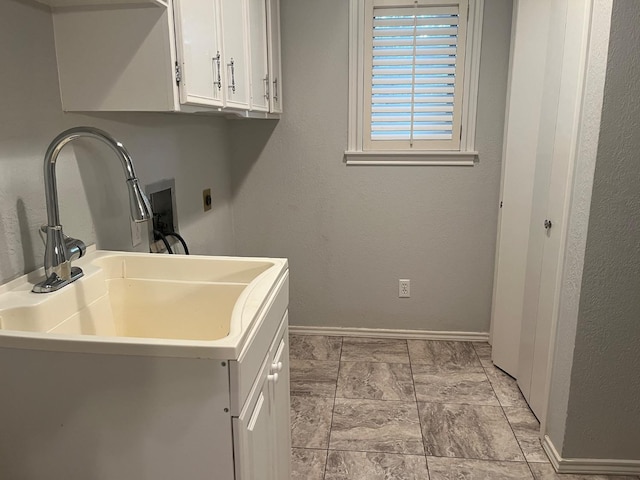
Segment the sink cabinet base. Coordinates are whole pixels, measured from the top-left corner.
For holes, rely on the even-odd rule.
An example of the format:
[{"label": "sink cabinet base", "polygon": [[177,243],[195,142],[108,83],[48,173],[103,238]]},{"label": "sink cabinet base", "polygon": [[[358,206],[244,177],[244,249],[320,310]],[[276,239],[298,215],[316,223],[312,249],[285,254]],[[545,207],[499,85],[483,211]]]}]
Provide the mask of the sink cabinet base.
[{"label": "sink cabinet base", "polygon": [[68,480],[73,478],[130,480],[187,478],[191,480],[234,479],[231,417],[229,411],[229,381],[228,364],[213,360],[69,353],[0,348],[0,426],[0,478],[28,480]]},{"label": "sink cabinet base", "polygon": [[[51,296],[47,302],[35,303],[26,277],[0,289],[0,479],[21,480],[176,480],[288,480],[290,476],[290,449],[288,329],[289,278],[286,259],[237,259],[205,257],[171,258],[143,254],[96,252],[91,259],[85,256],[85,277]],[[236,288],[235,296],[224,295],[229,312],[221,312],[220,298],[210,294],[202,303],[173,287],[170,292],[182,303],[184,314],[142,305],[122,304],[122,316],[137,335],[116,335],[116,329],[103,327],[101,320],[113,321],[102,303],[118,293],[115,285],[104,286],[107,280],[123,281],[122,288],[131,288],[132,282],[143,281],[154,283],[153,294],[162,297],[157,280],[169,281],[210,284],[218,294]],[[230,315],[229,335],[213,341],[203,328]],[[158,338],[139,333],[143,319],[148,332],[158,333]],[[165,315],[175,322],[168,326],[162,323]],[[142,297],[155,298],[150,292]]]}]

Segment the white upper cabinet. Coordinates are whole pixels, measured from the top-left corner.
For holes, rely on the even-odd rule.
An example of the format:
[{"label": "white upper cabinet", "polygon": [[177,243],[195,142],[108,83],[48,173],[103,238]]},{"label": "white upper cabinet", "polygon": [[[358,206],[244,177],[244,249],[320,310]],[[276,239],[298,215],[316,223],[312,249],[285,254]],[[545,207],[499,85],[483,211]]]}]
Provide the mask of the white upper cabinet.
[{"label": "white upper cabinet", "polygon": [[222,45],[219,22],[220,15],[217,2],[209,1],[175,0],[175,6],[176,46],[181,68],[180,91],[180,100],[181,104],[224,106],[224,85],[226,78],[223,73]]},{"label": "white upper cabinet", "polygon": [[223,57],[227,83],[227,106],[242,109],[249,109],[250,104],[249,89],[249,67],[247,19],[247,0],[221,0],[221,7],[223,31],[224,52]]},{"label": "white upper cabinet", "polygon": [[250,84],[251,100],[251,110],[258,111],[269,111],[269,88],[270,86],[267,53],[267,10],[265,0],[248,0],[248,12],[249,30],[250,50],[251,80]]},{"label": "white upper cabinet", "polygon": [[268,43],[269,77],[270,82],[269,109],[271,113],[282,113],[282,87],[281,48],[280,25],[280,15],[279,0],[267,0],[267,6]]},{"label": "white upper cabinet", "polygon": [[[100,4],[91,8],[66,8],[53,10],[54,27],[62,103],[64,111],[142,111],[227,112],[245,116],[261,116],[268,112],[281,112],[277,104],[281,90],[279,67],[279,20],[277,16],[277,1],[271,0],[184,0],[150,1],[146,4],[121,0],[42,0],[53,5],[71,5]],[[273,74],[275,58],[278,65],[277,74]],[[157,7],[149,9],[149,2]]]},{"label": "white upper cabinet", "polygon": [[54,11],[53,16],[56,50],[62,102],[64,111],[180,111],[176,80],[176,58],[174,45],[173,18],[173,9],[160,7],[133,6],[125,8],[62,9]]},{"label": "white upper cabinet", "polygon": [[40,3],[55,7],[66,7],[89,6],[110,6],[117,5],[136,4],[140,5],[142,4],[167,7],[167,0],[35,0]]}]

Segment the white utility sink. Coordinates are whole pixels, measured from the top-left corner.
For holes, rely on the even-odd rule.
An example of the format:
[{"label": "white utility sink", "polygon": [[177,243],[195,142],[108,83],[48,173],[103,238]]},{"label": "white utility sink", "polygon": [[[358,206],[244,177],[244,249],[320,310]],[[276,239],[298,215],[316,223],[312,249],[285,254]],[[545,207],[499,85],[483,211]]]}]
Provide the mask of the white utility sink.
[{"label": "white utility sink", "polygon": [[92,353],[104,353],[212,358],[235,358],[242,348],[248,332],[270,295],[287,271],[287,261],[282,259],[265,259],[147,254],[103,251],[92,251],[74,264],[84,269],[85,276],[56,292],[43,294],[31,293],[33,282],[26,276],[0,287],[0,347]]}]

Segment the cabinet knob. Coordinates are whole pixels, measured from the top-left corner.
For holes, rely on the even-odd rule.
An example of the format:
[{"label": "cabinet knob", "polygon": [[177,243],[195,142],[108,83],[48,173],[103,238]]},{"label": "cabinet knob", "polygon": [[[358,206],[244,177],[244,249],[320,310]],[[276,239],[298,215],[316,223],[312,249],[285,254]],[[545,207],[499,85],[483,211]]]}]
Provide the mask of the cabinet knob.
[{"label": "cabinet knob", "polygon": [[274,382],[272,383],[277,383],[279,377],[278,373],[273,373],[275,374],[268,375],[267,378],[268,380]]},{"label": "cabinet knob", "polygon": [[283,368],[283,366],[282,362],[278,362],[276,363],[272,363],[271,370],[272,368],[272,372],[281,372]]}]

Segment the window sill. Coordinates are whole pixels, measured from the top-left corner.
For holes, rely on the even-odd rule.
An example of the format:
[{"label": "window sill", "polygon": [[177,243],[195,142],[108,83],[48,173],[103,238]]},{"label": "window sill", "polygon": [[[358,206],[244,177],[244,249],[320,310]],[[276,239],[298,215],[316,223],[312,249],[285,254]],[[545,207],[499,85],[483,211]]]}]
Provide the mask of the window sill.
[{"label": "window sill", "polygon": [[457,151],[425,151],[417,152],[395,151],[345,151],[344,156],[346,165],[383,166],[473,166],[479,162],[479,157],[478,152],[474,151],[463,152]]}]

